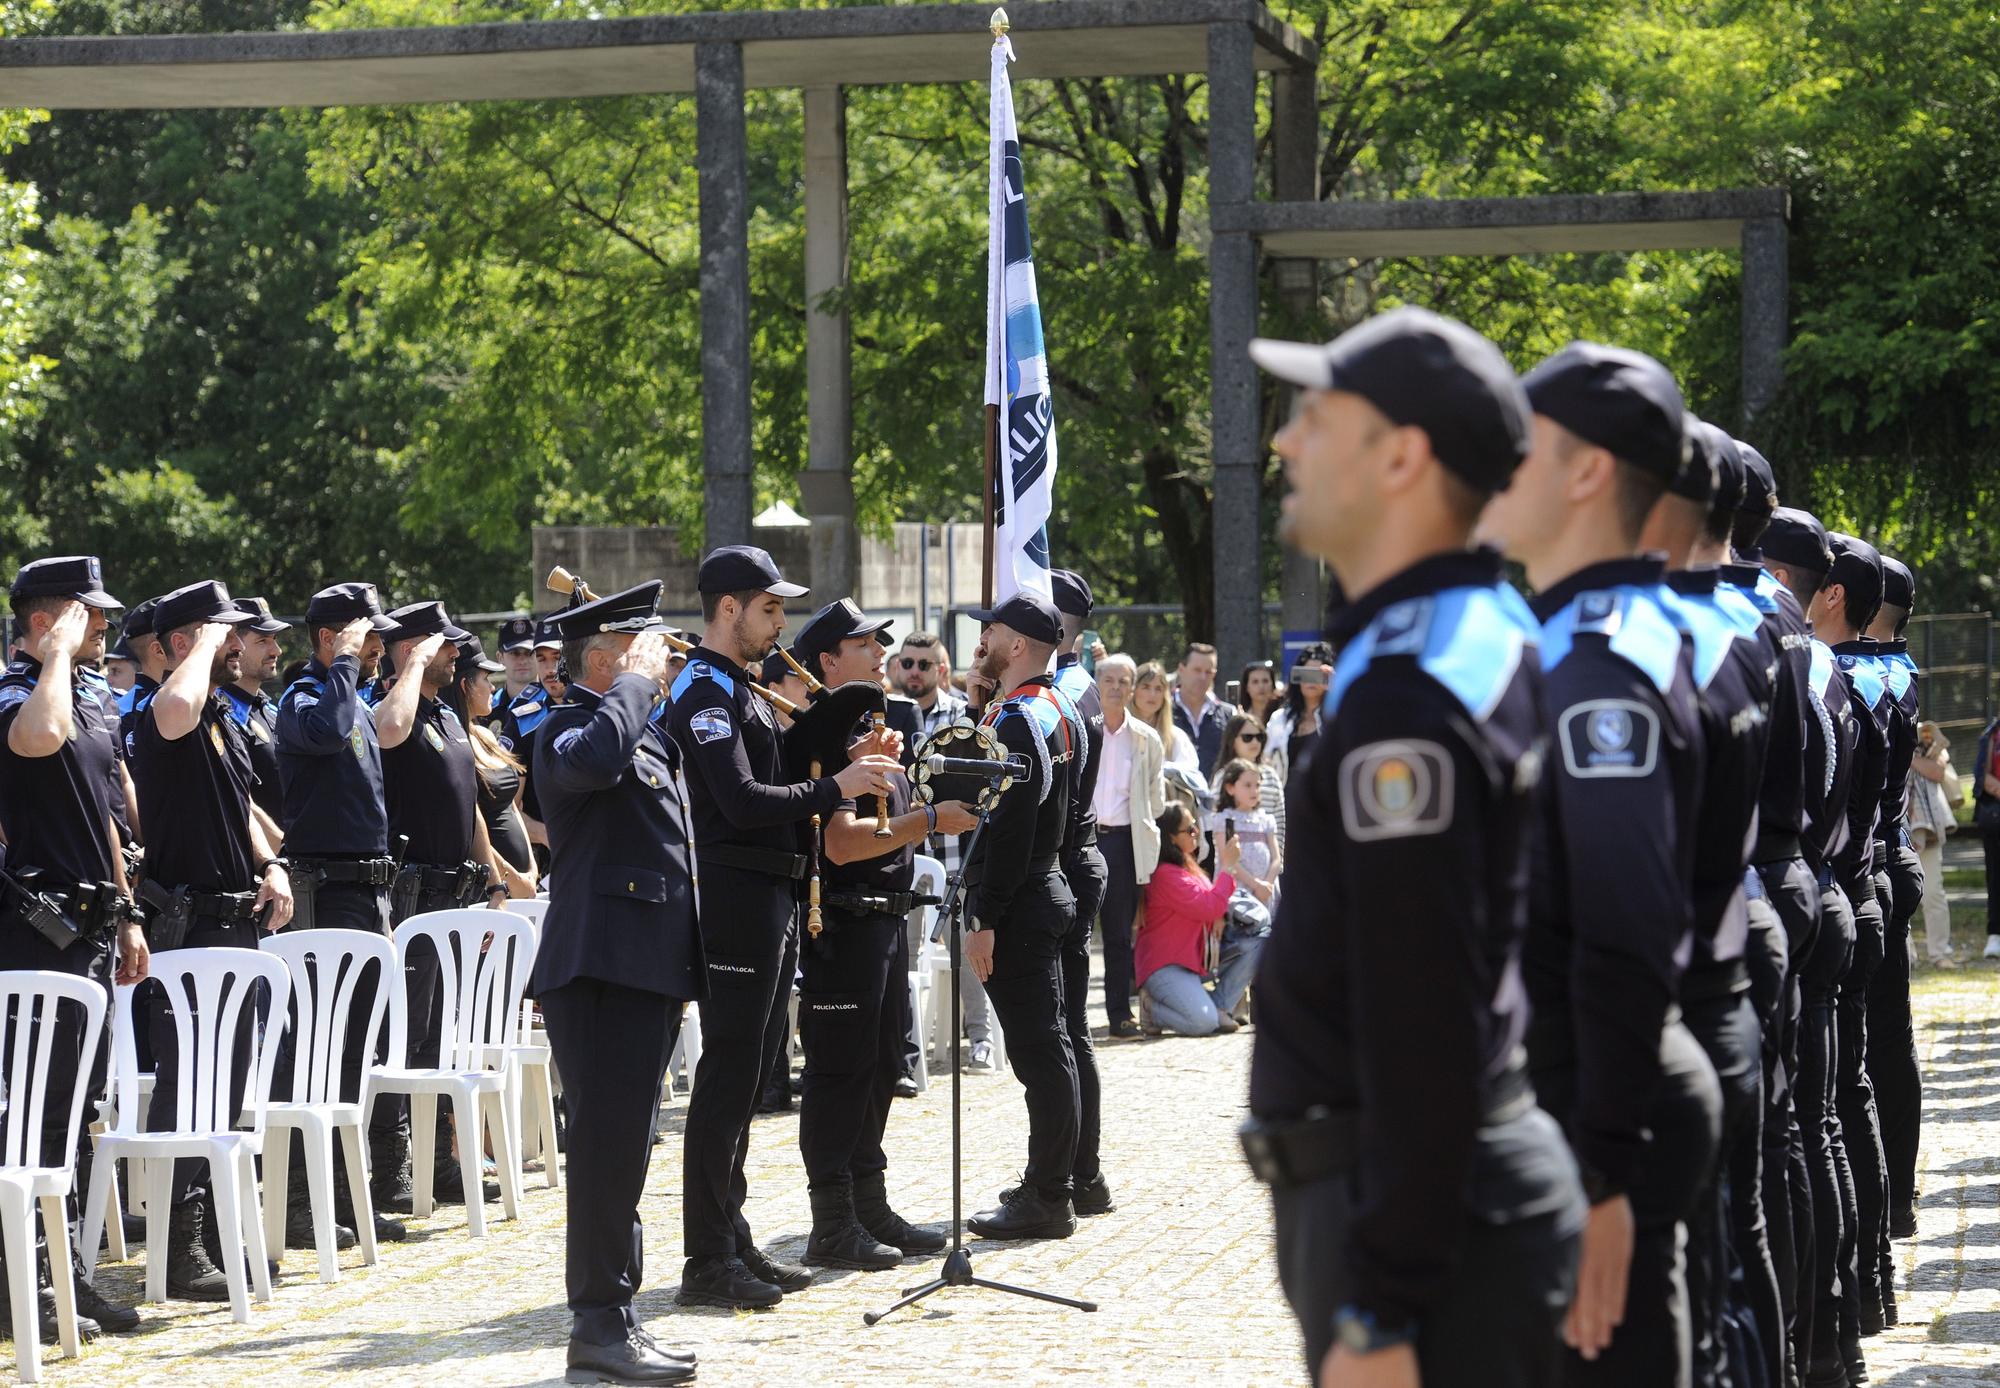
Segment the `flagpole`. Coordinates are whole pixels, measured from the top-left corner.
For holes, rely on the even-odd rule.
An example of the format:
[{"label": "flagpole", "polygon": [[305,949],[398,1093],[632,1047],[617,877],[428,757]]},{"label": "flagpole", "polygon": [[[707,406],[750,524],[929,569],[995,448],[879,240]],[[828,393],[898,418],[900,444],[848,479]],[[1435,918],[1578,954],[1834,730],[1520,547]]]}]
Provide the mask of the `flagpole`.
[{"label": "flagpole", "polygon": [[[1000,424],[1000,406],[989,401],[983,408],[983,519],[982,610],[991,610],[995,596],[996,577],[995,566],[995,506],[998,483],[998,447]],[[990,30],[996,41],[1008,32],[1010,25],[1004,9],[996,9],[990,18]],[[989,228],[989,262],[994,254],[994,237]],[[994,268],[989,264],[989,278]]]}]

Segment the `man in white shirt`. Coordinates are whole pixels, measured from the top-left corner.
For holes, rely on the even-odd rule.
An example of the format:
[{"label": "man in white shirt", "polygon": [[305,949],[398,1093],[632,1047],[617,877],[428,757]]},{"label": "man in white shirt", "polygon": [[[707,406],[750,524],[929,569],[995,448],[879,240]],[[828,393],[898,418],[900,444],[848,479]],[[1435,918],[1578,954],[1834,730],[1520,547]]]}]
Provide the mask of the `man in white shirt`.
[{"label": "man in white shirt", "polygon": [[1103,948],[1106,1011],[1111,1037],[1134,1037],[1140,1033],[1130,1007],[1133,979],[1133,923],[1140,905],[1142,886],[1159,860],[1159,837],[1155,821],[1166,805],[1161,773],[1164,751],[1156,732],[1127,713],[1137,671],[1131,657],[1117,653],[1097,662],[1097,689],[1103,712],[1104,732],[1093,802],[1098,826],[1098,846],[1106,864],[1107,884],[1098,922]]}]

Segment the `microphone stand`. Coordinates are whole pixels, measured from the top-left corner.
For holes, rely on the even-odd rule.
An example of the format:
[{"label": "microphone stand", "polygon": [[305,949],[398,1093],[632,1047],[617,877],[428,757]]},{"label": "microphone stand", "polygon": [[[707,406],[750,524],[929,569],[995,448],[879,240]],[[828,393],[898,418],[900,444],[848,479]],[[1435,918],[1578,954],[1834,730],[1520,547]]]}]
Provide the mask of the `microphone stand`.
[{"label": "microphone stand", "polygon": [[918,1302],[947,1287],[975,1287],[1053,1303],[1086,1312],[1099,1310],[1096,1303],[975,1276],[963,1239],[961,1091],[961,923],[964,909],[963,878],[992,812],[982,803],[975,807],[976,820],[956,874],[945,888],[943,908],[949,941],[951,1009],[952,1240],[938,1277],[908,1290],[886,1309],[863,1314],[864,1325],[874,1326],[893,1313]]}]

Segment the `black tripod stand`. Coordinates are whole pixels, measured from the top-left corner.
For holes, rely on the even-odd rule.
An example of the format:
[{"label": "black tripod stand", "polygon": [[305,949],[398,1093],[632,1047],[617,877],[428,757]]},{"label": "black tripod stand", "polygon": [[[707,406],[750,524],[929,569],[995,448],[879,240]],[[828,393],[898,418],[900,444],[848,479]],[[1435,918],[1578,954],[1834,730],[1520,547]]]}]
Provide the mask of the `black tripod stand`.
[{"label": "black tripod stand", "polygon": [[958,872],[946,886],[943,903],[950,956],[951,1031],[952,1239],[938,1277],[906,1291],[897,1301],[880,1311],[864,1313],[864,1324],[872,1326],[895,1312],[916,1303],[947,1287],[974,1287],[1026,1297],[1095,1313],[1098,1304],[975,1276],[963,1240],[961,1094],[961,1005],[960,982],[962,963],[960,926],[963,910],[962,880],[991,813],[986,796],[976,804],[976,822],[961,858]]}]

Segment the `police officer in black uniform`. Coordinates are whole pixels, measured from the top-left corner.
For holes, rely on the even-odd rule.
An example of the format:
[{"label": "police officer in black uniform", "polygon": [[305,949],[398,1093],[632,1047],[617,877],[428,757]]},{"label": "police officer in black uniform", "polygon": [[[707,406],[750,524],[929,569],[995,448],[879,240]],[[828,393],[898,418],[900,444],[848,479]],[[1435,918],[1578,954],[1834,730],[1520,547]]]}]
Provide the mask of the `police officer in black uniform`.
[{"label": "police officer in black uniform", "polygon": [[239,606],[253,613],[253,620],[241,625],[240,636],[243,646],[241,675],[219,691],[229,706],[229,716],[245,739],[256,780],[252,789],[253,802],[276,824],[283,819],[283,788],[276,753],[276,703],[264,687],[277,679],[282,649],[277,637],[292,626],[273,616],[268,601],[261,597],[238,599]]},{"label": "police officer in black uniform", "polygon": [[[117,983],[136,983],[148,974],[148,949],[129,896],[110,790],[117,767],[115,714],[78,676],[77,657],[102,639],[107,613],[120,605],[104,588],[100,561],[93,555],[38,559],[21,567],[8,590],[22,652],[0,676],[0,826],[5,832],[5,884],[0,886],[0,968],[45,970],[93,979],[110,994],[115,966]],[[106,1047],[90,1058],[81,1054],[80,1018],[67,1007],[59,1012],[38,1161],[62,1166],[71,1156],[60,1151],[71,1097],[82,1073],[92,1095],[103,1090]],[[80,1331],[137,1329],[138,1313],[106,1302],[85,1276],[72,1213],[73,1277]],[[56,1340],[53,1292],[45,1287],[40,1298],[40,1333],[45,1344]],[[90,1139],[80,1134],[73,1208],[88,1186]],[[57,910],[49,912],[26,898],[29,891]]]},{"label": "police officer in black uniform", "polygon": [[688,778],[701,876],[700,915],[710,997],[702,1009],[703,1048],[686,1119],[683,1210],[686,1265],[677,1299],[683,1304],[768,1308],[811,1282],[808,1269],[772,1263],[756,1246],[743,1212],[749,1123],[785,1033],[788,993],[797,967],[797,912],[808,864],[806,835],[812,814],[831,815],[842,798],[888,792],[894,759],[864,754],[834,774],[796,784],[786,776],[773,712],[751,689],[750,672],[770,653],[784,627],[783,602],[807,591],[785,581],[767,552],[751,546],[726,546],[705,557],[698,574],[705,618],[705,635],[672,685],[668,723],[691,768]]},{"label": "police officer in black uniform", "polygon": [[516,617],[503,621],[498,630],[497,648],[505,669],[505,683],[496,698],[491,722],[497,731],[500,716],[511,702],[536,681],[534,646],[537,624],[532,617]]},{"label": "police officer in black uniform", "polygon": [[[248,749],[218,691],[240,673],[241,642],[234,629],[255,617],[235,604],[223,583],[208,579],[163,595],[154,613],[155,631],[174,668],[138,717],[132,740],[143,822],[151,826],[141,893],[148,918],[148,938],[157,969],[178,948],[258,948],[259,929],[281,930],[292,917],[292,896],[287,871],[256,819],[250,797],[253,776]],[[184,1157],[175,1162],[167,1268],[168,1293],[191,1300],[227,1300],[227,1280],[213,1262],[219,1242],[203,1228],[215,1215],[215,1190],[195,1188],[205,1163]],[[164,989],[149,997],[147,1024],[157,1073],[147,1127],[168,1130],[174,1126],[180,1058],[172,1008]],[[236,1045],[247,1048],[255,1013],[243,1008]],[[239,1088],[246,1078],[240,1059],[233,1077]]]},{"label": "police officer in black uniform", "polygon": [[1008,755],[1022,759],[1028,771],[1003,793],[966,866],[968,932],[964,941],[964,961],[984,987],[1007,1036],[1010,1063],[1024,1088],[1029,1120],[1028,1158],[1020,1183],[1004,1194],[1001,1205],[973,1216],[968,1225],[980,1238],[1067,1238],[1077,1228],[1072,1187],[1080,1117],[1079,1085],[1063,990],[1063,950],[1075,920],[1075,899],[1062,870],[1061,852],[1072,831],[1070,808],[1085,751],[1065,710],[1074,708],[1053,690],[1050,666],[1063,635],[1060,616],[1049,601],[1024,591],[975,616],[984,626],[967,684],[983,725],[991,729]]},{"label": "police officer in black uniform", "polygon": [[534,776],[536,737],[549,712],[560,703],[564,693],[559,676],[561,639],[550,617],[538,620],[531,649],[537,675],[500,709],[494,726],[499,744],[523,763],[522,806],[530,837],[536,848],[539,866],[546,871],[546,836],[542,826],[542,813]]},{"label": "police officer in black uniform", "polygon": [[[904,1255],[942,1251],[946,1240],[939,1231],[912,1226],[888,1204],[883,1137],[909,1023],[907,928],[916,849],[931,832],[964,833],[975,822],[966,806],[953,800],[913,809],[908,778],[901,772],[890,777],[888,838],[875,837],[878,804],[845,797],[823,823],[821,928],[802,943],[800,1033],[805,1053],[798,1137],[813,1211],[813,1228],[804,1257],[806,1265],[877,1269],[895,1266]],[[851,600],[843,599],[821,608],[799,633],[792,655],[831,689],[854,682],[880,683],[889,619],[869,619]]]},{"label": "police officer in black uniform", "polygon": [[573,1319],[567,1360],[572,1381],[675,1384],[694,1377],[694,1354],[663,1350],[639,1322],[631,1305],[642,1278],[642,1233],[637,1210],[649,1166],[663,1083],[686,1003],[706,994],[692,838],[681,751],[654,717],[664,695],[669,665],[656,607],[662,583],[655,581],[567,610],[554,618],[572,681],[569,702],[552,710],[537,748],[555,882],[531,981],[564,1085],[568,1138],[566,1286]]},{"label": "police officer in black uniform", "polygon": [[1690,1321],[1680,1240],[1716,1161],[1721,1101],[1713,1068],[1679,1016],[1679,985],[1693,936],[1693,870],[1704,752],[1691,662],[1660,558],[1635,556],[1642,522],[1687,458],[1683,403],[1669,372],[1643,354],[1577,342],[1536,367],[1522,381],[1535,414],[1533,447],[1509,488],[1490,505],[1481,529],[1525,563],[1539,620],[1551,745],[1523,964],[1533,1015],[1528,1050],[1536,1091],[1567,1128],[1591,1206],[1579,1264],[1577,1297],[1564,1326],[1563,1382],[1636,1386],[1686,1384]]},{"label": "police officer in black uniform", "polygon": [[137,667],[133,685],[119,697],[120,720],[137,712],[156,690],[165,671],[165,659],[153,635],[153,612],[158,599],[149,598],[130,609],[126,614],[121,630],[119,645],[127,651]]},{"label": "police officer in black uniform", "polygon": [[1518,383],[1495,347],[1461,324],[1410,308],[1381,315],[1326,345],[1256,342],[1250,350],[1265,370],[1301,389],[1292,419],[1273,442],[1286,465],[1285,539],[1328,562],[1348,595],[1331,631],[1340,653],[1314,750],[1287,786],[1293,840],[1317,846],[1288,860],[1278,919],[1261,962],[1246,1153],[1273,1190],[1280,1277],[1305,1336],[1308,1365],[1317,1384],[1529,1385],[1553,1381],[1557,1327],[1570,1298],[1583,1207],[1574,1164],[1553,1119],[1536,1107],[1524,1074],[1519,956],[1541,718],[1534,618],[1502,580],[1498,556],[1465,548],[1483,500],[1507,483],[1527,447],[1528,411]]}]

